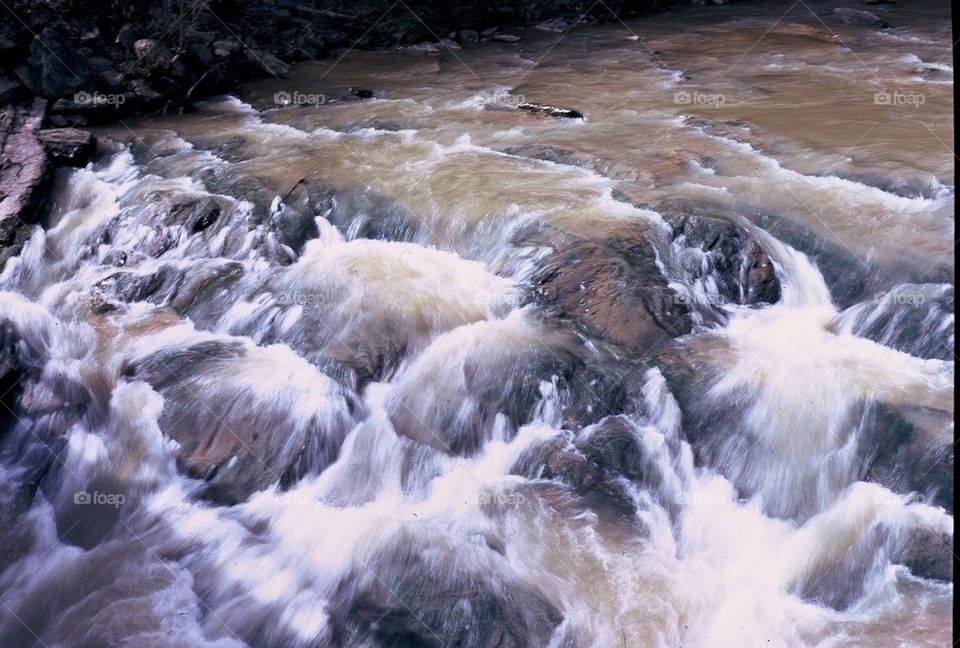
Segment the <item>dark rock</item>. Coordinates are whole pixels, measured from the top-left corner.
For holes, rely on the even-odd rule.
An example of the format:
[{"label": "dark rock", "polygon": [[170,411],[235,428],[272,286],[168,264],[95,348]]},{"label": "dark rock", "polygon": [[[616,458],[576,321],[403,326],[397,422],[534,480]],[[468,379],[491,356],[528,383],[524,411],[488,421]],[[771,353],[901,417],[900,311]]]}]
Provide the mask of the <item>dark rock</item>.
[{"label": "dark rock", "polygon": [[331,204],[332,208],[326,217],[341,230],[351,232],[355,238],[366,238],[401,241],[411,241],[414,232],[413,217],[406,209],[393,200],[368,188],[345,188],[338,191]]},{"label": "dark rock", "polygon": [[102,265],[112,265],[117,267],[121,267],[125,265],[128,259],[126,252],[122,250],[112,250],[106,254],[102,260]]},{"label": "dark rock", "polygon": [[303,181],[288,194],[284,201],[283,208],[271,215],[271,228],[276,232],[278,241],[289,248],[297,255],[302,252],[307,242],[319,235],[319,229],[315,220],[317,216],[327,215],[331,210],[336,192],[333,186],[321,181],[308,182]]},{"label": "dark rock", "polygon": [[135,79],[130,82],[130,87],[134,94],[141,104],[146,106],[155,105],[164,99],[163,95],[155,90],[143,79]]},{"label": "dark rock", "polygon": [[100,79],[111,89],[115,91],[123,90],[126,86],[126,76],[114,69],[108,69],[97,73]]},{"label": "dark rock", "polygon": [[96,143],[95,137],[90,132],[73,128],[61,128],[57,129],[46,129],[39,131],[38,136],[45,149],[55,163],[70,166],[84,166],[89,160],[95,149]]},{"label": "dark rock", "polygon": [[886,29],[892,26],[875,14],[864,10],[849,8],[835,8],[834,12],[844,23],[869,27],[880,29]]},{"label": "dark rock", "polygon": [[637,516],[637,501],[634,495],[639,489],[647,492],[673,515],[679,514],[680,503],[672,500],[672,494],[660,492],[664,478],[662,468],[643,445],[641,428],[627,416],[618,415],[608,417],[573,434],[565,432],[529,447],[517,461],[509,472],[534,480],[550,480],[570,489],[579,499],[581,505],[599,514],[605,522],[627,521],[633,526],[641,526]]},{"label": "dark rock", "polygon": [[581,112],[577,110],[530,102],[519,103],[517,108],[522,111],[540,115],[558,118],[579,119],[585,119],[585,115]]},{"label": "dark rock", "polygon": [[479,41],[480,37],[479,33],[473,30],[466,29],[468,30],[460,30],[457,34],[457,38],[463,43],[475,43]]},{"label": "dark rock", "polygon": [[206,68],[212,65],[215,61],[213,50],[208,45],[196,42],[187,44],[186,49],[187,53],[194,58],[201,67]]},{"label": "dark rock", "polygon": [[111,59],[100,56],[90,56],[87,60],[91,70],[95,73],[100,73],[104,71],[114,69],[114,64]]},{"label": "dark rock", "polygon": [[274,55],[264,51],[246,49],[246,56],[249,61],[256,64],[262,70],[266,73],[276,78],[281,78],[286,76],[289,71],[289,66]]},{"label": "dark rock", "polygon": [[156,40],[150,39],[138,39],[133,44],[133,50],[137,57],[142,59],[151,56],[157,55],[163,48]]},{"label": "dark rock", "polygon": [[66,95],[90,87],[92,72],[88,63],[70,44],[51,28],[46,28],[30,43],[28,63],[16,69],[20,79],[31,91],[40,96],[54,98]]},{"label": "dark rock", "polygon": [[876,403],[867,408],[860,425],[862,431],[858,449],[860,468],[859,475],[862,480],[875,482],[901,494],[918,493],[927,503],[942,507],[952,514],[954,495],[954,448],[951,423],[948,415],[932,412],[902,412],[890,406]]},{"label": "dark rock", "polygon": [[814,260],[829,289],[833,302],[841,308],[845,308],[857,303],[877,293],[890,279],[889,269],[882,269],[876,266],[826,237],[799,223],[772,214],[760,212],[754,215],[751,220],[781,241],[802,252]]},{"label": "dark rock", "polygon": [[122,117],[129,113],[135,104],[135,95],[128,93],[104,94],[98,92],[90,93],[83,91],[74,95],[72,99],[58,99],[51,107],[51,124],[58,127],[67,126],[85,126],[112,121]]},{"label": "dark rock", "polygon": [[136,34],[133,26],[128,23],[122,26],[117,35],[115,42],[130,51],[133,51],[135,42],[137,41]]},{"label": "dark rock", "polygon": [[[368,568],[359,568],[342,579],[331,597],[329,608],[332,630],[328,645],[338,647],[355,646],[440,648],[454,646],[466,648],[521,648],[547,645],[563,618],[558,609],[537,589],[513,576],[505,557],[489,545],[498,546],[498,539],[454,546],[446,542],[429,540],[406,533],[404,537],[391,540],[382,554],[373,559]],[[511,551],[508,542],[503,551]]]},{"label": "dark rock", "polygon": [[25,99],[28,95],[27,89],[20,83],[16,81],[2,77],[0,77],[0,105],[7,105],[15,103]]},{"label": "dark rock", "polygon": [[349,93],[355,97],[363,99],[372,98],[375,96],[373,91],[369,89],[363,88],[352,87],[348,89]]},{"label": "dark rock", "polygon": [[603,517],[605,522],[616,520],[630,520],[636,513],[636,507],[621,483],[617,481],[616,476],[606,472],[582,453],[574,444],[571,436],[561,434],[527,449],[510,470],[511,474],[519,475],[534,480],[546,480],[555,481],[568,488],[579,498],[581,506],[594,511]]},{"label": "dark rock", "polygon": [[[704,252],[708,261],[706,273],[712,274],[719,288],[721,296],[731,303],[743,304],[776,303],[781,297],[781,288],[773,263],[756,238],[752,236],[746,228],[736,222],[736,215],[706,205],[674,200],[656,206],[656,210],[671,225],[675,237],[687,248],[695,248]],[[704,271],[697,260],[694,268],[677,268],[678,272],[688,274],[691,281],[699,280]]]},{"label": "dark rock", "polygon": [[240,42],[231,38],[216,40],[212,44],[214,55],[221,58],[227,57],[240,50],[242,46]]},{"label": "dark rock", "polygon": [[0,189],[0,269],[9,257],[17,254],[26,237],[29,224],[35,223],[41,216],[46,197],[44,187],[49,177],[49,164],[47,154],[36,136],[44,119],[44,100],[36,99],[31,106],[7,106],[0,113]]}]

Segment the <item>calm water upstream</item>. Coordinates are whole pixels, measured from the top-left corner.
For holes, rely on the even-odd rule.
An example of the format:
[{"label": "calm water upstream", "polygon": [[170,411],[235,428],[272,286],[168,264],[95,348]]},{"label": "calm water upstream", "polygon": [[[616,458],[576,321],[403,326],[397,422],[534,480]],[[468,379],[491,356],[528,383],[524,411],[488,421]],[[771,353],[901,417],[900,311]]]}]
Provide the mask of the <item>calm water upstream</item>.
[{"label": "calm water upstream", "polygon": [[[530,29],[518,43],[482,42],[457,51],[350,52],[340,60],[298,64],[288,78],[252,84],[240,96],[210,99],[196,112],[100,128],[98,160],[58,178],[53,218],[0,274],[0,333],[23,367],[0,432],[0,646],[94,647],[283,646],[577,647],[946,646],[951,638],[952,583],[934,579],[909,556],[919,543],[952,535],[954,176],[950,7],[941,2],[869,6],[894,26],[885,30],[842,23],[829,3],[800,1],[690,8],[561,33]],[[687,328],[641,344],[616,335],[637,312],[592,291],[595,284],[631,291],[633,259],[641,257],[689,319]],[[617,274],[577,274],[584,244],[596,255],[617,251]],[[523,100],[576,108],[584,120],[555,119],[518,111]],[[580,291],[561,313],[546,293],[570,276]],[[767,265],[773,298],[752,299],[750,277]],[[374,98],[352,98],[350,88],[371,88]]]}]

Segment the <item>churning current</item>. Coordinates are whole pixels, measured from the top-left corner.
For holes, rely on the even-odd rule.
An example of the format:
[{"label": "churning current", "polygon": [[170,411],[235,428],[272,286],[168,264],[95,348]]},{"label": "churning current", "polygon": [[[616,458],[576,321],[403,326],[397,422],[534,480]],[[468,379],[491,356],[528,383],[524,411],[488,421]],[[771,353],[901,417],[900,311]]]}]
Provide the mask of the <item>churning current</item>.
[{"label": "churning current", "polygon": [[[213,98],[192,112],[97,128],[101,152],[86,168],[59,172],[50,216],[0,274],[0,374],[4,375],[0,432],[0,647],[575,647],[944,646],[952,633],[954,310],[953,78],[948,8],[939,2],[895,6],[900,26],[885,30],[833,20],[833,3],[722,6],[710,15],[685,10],[560,33],[531,29],[520,42],[481,42],[456,51],[350,52],[341,59],[298,64],[288,78],[251,84],[238,96]],[[581,118],[525,111],[524,102],[575,109]]]}]

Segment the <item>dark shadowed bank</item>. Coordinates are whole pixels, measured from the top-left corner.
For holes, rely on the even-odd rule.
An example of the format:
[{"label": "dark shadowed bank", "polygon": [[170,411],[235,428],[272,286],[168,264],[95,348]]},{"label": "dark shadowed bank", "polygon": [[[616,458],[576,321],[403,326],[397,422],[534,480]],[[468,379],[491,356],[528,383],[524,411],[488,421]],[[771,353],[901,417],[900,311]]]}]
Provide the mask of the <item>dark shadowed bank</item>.
[{"label": "dark shadowed bank", "polygon": [[[37,95],[53,101],[51,120],[56,125],[99,122],[138,112],[176,108],[205,93],[227,89],[239,80],[259,76],[284,76],[289,63],[342,55],[347,49],[431,44],[439,48],[487,38],[509,39],[509,29],[548,20],[550,28],[563,32],[580,21],[596,22],[656,9],[667,0],[611,0],[607,2],[560,0],[532,0],[517,2],[431,2],[427,0],[369,0],[358,2],[318,2],[290,0],[163,0],[156,2],[49,0],[17,0],[3,5],[4,19],[0,24],[0,64],[3,102]],[[93,99],[94,92],[103,94],[101,102]],[[110,101],[113,94],[124,98]]]}]

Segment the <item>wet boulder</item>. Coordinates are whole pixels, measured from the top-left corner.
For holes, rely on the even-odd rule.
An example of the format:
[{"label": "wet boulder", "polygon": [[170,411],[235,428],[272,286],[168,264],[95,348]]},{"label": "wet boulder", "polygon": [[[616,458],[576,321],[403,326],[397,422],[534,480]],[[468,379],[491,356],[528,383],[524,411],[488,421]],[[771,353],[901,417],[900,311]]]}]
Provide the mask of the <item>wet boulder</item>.
[{"label": "wet boulder", "polygon": [[950,360],[954,354],[954,286],[949,284],[902,284],[887,290],[879,291],[870,299],[850,308],[839,317],[856,336],[867,338],[889,347],[917,357]]},{"label": "wet boulder", "polygon": [[39,139],[52,160],[59,165],[82,167],[87,163],[95,150],[96,140],[91,132],[73,128],[57,128],[55,129],[44,129],[38,132]]},{"label": "wet boulder", "polygon": [[631,519],[637,511],[629,495],[613,475],[592,461],[574,444],[572,436],[567,433],[546,440],[525,451],[511,469],[511,473],[533,480],[545,480],[558,483],[562,487],[569,490],[577,497],[579,506],[596,512],[603,518],[616,520]]},{"label": "wet boulder", "polygon": [[[815,262],[829,289],[833,302],[841,308],[846,308],[876,294],[892,279],[903,273],[904,280],[908,280],[908,269],[880,267],[869,259],[862,259],[854,253],[802,224],[770,213],[761,212],[754,215],[751,220],[781,241],[810,257]],[[929,273],[936,274],[936,268]]]},{"label": "wet boulder", "polygon": [[626,522],[639,528],[637,495],[642,489],[674,516],[679,512],[679,504],[672,495],[661,488],[665,478],[663,469],[644,442],[644,431],[633,419],[623,415],[613,415],[582,429],[575,434],[567,431],[537,443],[526,449],[509,471],[531,480],[547,480],[567,489],[578,498],[579,505],[600,515],[603,522]]},{"label": "wet boulder", "polygon": [[[692,283],[710,276],[715,279],[720,296],[725,302],[739,304],[777,303],[781,295],[781,286],[772,261],[759,242],[744,226],[737,223],[736,216],[716,206],[699,205],[688,201],[673,200],[656,206],[657,210],[673,229],[674,247],[679,249],[677,259],[672,259],[679,267],[675,269]],[[698,250],[704,254],[690,254],[689,250]]]},{"label": "wet boulder", "polygon": [[919,577],[952,582],[954,557],[953,548],[953,537],[949,534],[928,529],[916,529],[910,533],[909,537],[902,551],[897,554],[896,560],[908,567],[913,574]]},{"label": "wet boulder", "polygon": [[860,479],[878,483],[900,494],[917,493],[926,503],[942,507],[952,514],[954,495],[954,441],[952,431],[952,423],[946,414],[933,411],[901,411],[885,404],[872,404],[866,411],[860,426],[863,431],[858,450]]},{"label": "wet boulder", "polygon": [[[382,648],[398,646],[484,648],[520,648],[549,645],[563,618],[557,606],[533,585],[520,580],[513,572],[506,557],[481,539],[471,543],[445,541],[445,534],[437,530],[429,541],[410,530],[393,540],[364,567],[358,567],[342,579],[332,595],[327,611],[332,629],[328,645],[342,648],[361,645]],[[559,645],[571,646],[568,641]]]},{"label": "wet boulder", "polygon": [[[578,324],[586,333],[628,348],[632,353],[653,356],[673,338],[690,332],[692,325],[688,309],[660,272],[654,247],[642,230],[611,234],[603,238],[584,238],[553,233],[540,240],[553,247],[554,251],[534,278],[533,300],[553,317]],[[541,231],[534,239],[549,233]]]},{"label": "wet boulder", "polygon": [[347,187],[336,192],[327,218],[342,231],[346,232],[350,238],[365,238],[400,241],[412,240],[415,229],[413,225],[414,219],[407,209],[393,200],[369,188]]},{"label": "wet boulder", "polygon": [[594,163],[591,159],[572,150],[556,146],[540,144],[526,144],[504,148],[501,152],[510,155],[551,162],[557,164],[577,166],[588,168]]},{"label": "wet boulder", "polygon": [[[521,311],[505,319],[480,322],[460,327],[438,338],[421,353],[403,364],[392,382],[395,386],[386,403],[391,421],[397,433],[450,454],[470,455],[480,450],[495,434],[511,436],[523,425],[540,416],[548,416],[551,422],[578,428],[627,408],[641,377],[639,367],[617,361],[615,357],[595,353],[569,331],[536,321],[535,317]],[[423,393],[432,393],[432,399],[423,399]]]},{"label": "wet boulder", "polygon": [[304,177],[283,198],[282,203],[276,206],[270,216],[270,225],[280,243],[289,248],[297,257],[302,253],[307,242],[319,236],[319,229],[315,218],[328,215],[333,207],[337,193],[333,186],[323,181],[307,181]]},{"label": "wet boulder", "polygon": [[165,397],[165,405],[159,420],[161,431],[178,443],[177,463],[188,476],[204,480],[203,497],[230,505],[244,500],[253,493],[274,484],[289,485],[304,475],[319,473],[337,458],[342,442],[360,410],[356,397],[282,346],[258,348],[236,339],[224,337],[178,344],[128,358],[122,373],[131,380],[144,380]]},{"label": "wet boulder", "polygon": [[[242,263],[220,259],[197,260],[188,267],[174,262],[162,264],[152,270],[123,269],[109,275],[93,285],[93,292],[99,294],[103,301],[131,303],[146,301],[161,306],[169,306],[184,314],[197,315],[196,309],[214,307],[219,308],[222,304],[213,305],[205,303],[204,297],[210,298],[211,294],[227,287],[243,275]],[[97,307],[97,300],[91,300],[91,307]]]}]

